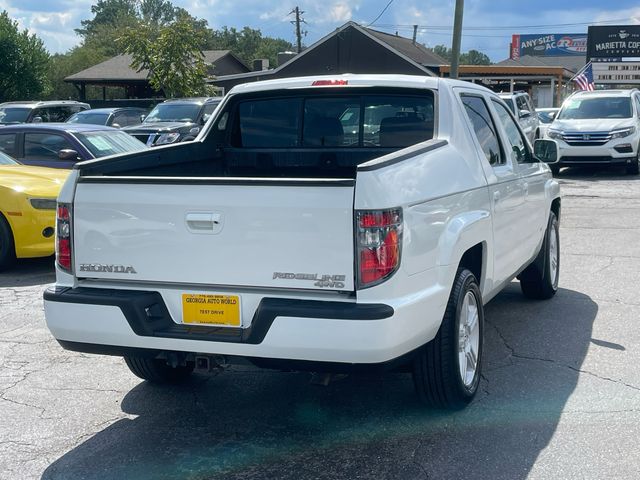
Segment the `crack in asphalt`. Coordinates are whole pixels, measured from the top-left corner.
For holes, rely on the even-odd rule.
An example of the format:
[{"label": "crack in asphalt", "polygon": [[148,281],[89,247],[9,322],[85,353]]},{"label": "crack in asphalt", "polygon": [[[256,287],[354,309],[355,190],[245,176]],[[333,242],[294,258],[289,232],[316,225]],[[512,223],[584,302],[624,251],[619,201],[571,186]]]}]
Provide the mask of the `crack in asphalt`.
[{"label": "crack in asphalt", "polygon": [[42,416],[46,410],[45,408],[35,405],[24,402],[20,402],[6,397],[5,394],[1,394],[3,395],[0,395],[0,399],[13,404],[24,406],[40,410],[39,417],[42,418]]},{"label": "crack in asphalt", "polygon": [[[615,383],[636,391],[640,391],[640,387],[630,384],[619,379],[618,380],[608,377],[586,370],[582,369],[560,362],[556,360],[542,357],[529,356],[516,353],[514,348],[509,344],[504,336],[497,326],[487,320],[485,320],[496,332],[505,347],[509,352],[509,356],[514,358],[533,361],[538,361],[552,364],[594,377],[604,381]],[[512,361],[510,366],[515,365]]]}]

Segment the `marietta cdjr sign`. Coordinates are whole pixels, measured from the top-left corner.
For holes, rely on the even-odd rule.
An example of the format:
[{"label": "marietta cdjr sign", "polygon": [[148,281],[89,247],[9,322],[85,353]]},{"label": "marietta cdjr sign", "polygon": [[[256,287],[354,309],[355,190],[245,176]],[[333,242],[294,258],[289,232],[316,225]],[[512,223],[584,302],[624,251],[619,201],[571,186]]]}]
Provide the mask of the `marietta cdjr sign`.
[{"label": "marietta cdjr sign", "polygon": [[590,26],[588,30],[588,38],[587,61],[592,61],[594,80],[595,84],[618,84],[622,85],[635,84],[640,84],[640,25],[629,25],[627,26]]}]

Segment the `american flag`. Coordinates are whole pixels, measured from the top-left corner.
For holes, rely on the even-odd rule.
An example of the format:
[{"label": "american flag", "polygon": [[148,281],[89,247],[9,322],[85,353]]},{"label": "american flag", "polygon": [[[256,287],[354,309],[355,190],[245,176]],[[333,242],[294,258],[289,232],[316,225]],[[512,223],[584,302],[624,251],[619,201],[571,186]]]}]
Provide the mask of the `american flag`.
[{"label": "american flag", "polygon": [[595,90],[595,86],[593,76],[593,71],[591,61],[573,78],[577,85],[580,90],[593,91]]}]

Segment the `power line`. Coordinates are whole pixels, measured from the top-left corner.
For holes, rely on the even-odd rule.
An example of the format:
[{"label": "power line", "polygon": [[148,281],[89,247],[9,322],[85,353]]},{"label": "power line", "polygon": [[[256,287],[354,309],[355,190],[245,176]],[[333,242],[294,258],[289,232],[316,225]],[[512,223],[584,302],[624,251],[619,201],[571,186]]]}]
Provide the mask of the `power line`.
[{"label": "power line", "polygon": [[393,2],[395,0],[390,0],[384,8],[376,18],[371,22],[366,26],[370,26],[374,24],[385,12]]},{"label": "power line", "polygon": [[[523,25],[501,26],[464,26],[465,30],[507,30],[528,29],[549,28],[573,26],[584,26],[600,24],[612,23],[629,22],[628,18],[624,19],[617,19],[598,21],[570,23],[555,24],[533,25]],[[442,25],[438,26],[434,25],[418,25],[418,29],[435,30],[452,30],[452,26],[448,26]],[[374,25],[380,28],[413,28],[413,25],[405,24],[382,24],[378,25]],[[370,23],[368,26],[372,26],[375,22]]]},{"label": "power line", "polygon": [[[503,39],[507,38],[511,38],[511,33],[507,33],[500,35],[491,35],[471,34],[467,34],[463,33],[462,35],[463,37],[486,38],[499,38]],[[444,32],[440,31],[430,32],[423,28],[418,28],[418,33],[431,35],[450,36],[452,35],[452,32]],[[389,29],[396,30],[406,30],[410,31],[414,28],[402,27],[388,27]],[[387,29],[386,25],[385,27],[379,27],[382,28]]]}]

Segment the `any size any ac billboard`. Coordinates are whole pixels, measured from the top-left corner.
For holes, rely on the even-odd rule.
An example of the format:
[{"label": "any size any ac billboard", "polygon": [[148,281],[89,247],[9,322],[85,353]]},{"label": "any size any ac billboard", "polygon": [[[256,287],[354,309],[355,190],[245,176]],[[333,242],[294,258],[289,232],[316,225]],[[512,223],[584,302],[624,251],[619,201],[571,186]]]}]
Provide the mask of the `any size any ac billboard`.
[{"label": "any size any ac billboard", "polygon": [[510,58],[517,59],[525,55],[536,56],[576,56],[585,55],[587,51],[587,35],[583,33],[581,34],[516,34],[512,35]]}]

